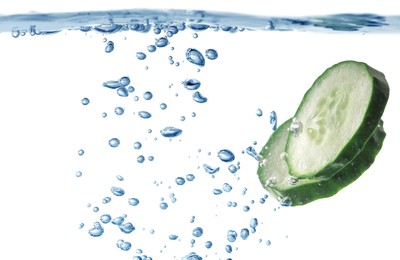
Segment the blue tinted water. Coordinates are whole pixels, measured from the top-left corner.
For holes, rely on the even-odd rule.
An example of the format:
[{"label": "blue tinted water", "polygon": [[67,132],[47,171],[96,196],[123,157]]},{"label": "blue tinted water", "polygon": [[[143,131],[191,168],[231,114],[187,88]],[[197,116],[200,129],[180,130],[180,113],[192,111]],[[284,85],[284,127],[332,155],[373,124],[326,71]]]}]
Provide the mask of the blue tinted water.
[{"label": "blue tinted water", "polygon": [[[259,103],[247,111],[239,102],[234,105],[243,107],[243,117],[253,117],[261,123],[257,126],[249,125],[248,132],[230,136],[231,129],[237,124],[246,124],[228,116],[230,108],[223,106],[223,99],[213,112],[218,120],[211,119],[205,124],[187,125],[204,117],[206,109],[219,101],[213,98],[216,85],[207,77],[208,73],[220,78],[236,76],[220,68],[211,71],[219,62],[223,63],[224,50],[215,48],[212,42],[206,42],[207,47],[199,47],[204,32],[215,31],[240,34],[245,31],[299,31],[333,33],[375,33],[386,32],[399,33],[400,17],[369,14],[346,14],[306,17],[257,17],[235,14],[227,14],[199,11],[126,10],[122,11],[52,14],[34,14],[7,16],[0,16],[0,32],[6,32],[19,40],[24,37],[59,34],[69,30],[85,35],[96,34],[112,39],[100,42],[99,53],[110,58],[125,50],[121,47],[131,37],[142,44],[135,47],[133,56],[117,56],[121,62],[127,59],[132,61],[132,67],[120,65],[109,60],[104,66],[113,66],[117,72],[109,75],[93,74],[98,86],[95,92],[102,92],[106,105],[101,108],[93,108],[101,98],[87,98],[85,90],[75,102],[88,111],[93,109],[106,120],[113,116],[132,123],[134,127],[122,130],[115,121],[107,121],[99,127],[95,126],[96,133],[107,135],[96,149],[103,155],[100,160],[110,162],[116,168],[107,168],[106,173],[115,177],[116,172],[125,171],[124,188],[112,186],[111,182],[97,198],[104,206],[92,210],[100,213],[88,216],[82,215],[82,219],[92,218],[80,226],[88,239],[110,239],[109,245],[127,251],[124,259],[151,259],[148,255],[156,255],[155,259],[170,259],[178,247],[187,253],[175,257],[182,259],[223,258],[244,254],[251,255],[251,251],[246,251],[246,245],[264,239],[263,246],[270,246],[269,231],[263,221],[269,222],[262,214],[266,211],[273,212],[280,206],[270,200],[259,187],[242,188],[254,172],[245,166],[240,170],[238,159],[247,165],[257,165],[259,158],[258,151],[265,140],[241,142],[256,127],[264,127],[265,131],[275,130],[278,125],[277,115],[275,111],[258,108]],[[170,68],[180,72],[157,86],[147,85],[144,72],[166,64],[165,73],[153,74],[152,78],[161,78],[170,73]],[[204,148],[201,139],[210,137],[214,133],[220,138],[229,136],[231,141]],[[188,30],[190,34],[183,49],[175,48],[174,38],[183,36]],[[181,219],[196,212],[196,221],[201,227],[193,227],[194,217],[186,227]],[[106,236],[110,228],[115,228],[124,239],[112,239]],[[167,161],[162,160],[183,151],[186,156]],[[85,175],[75,170],[80,180],[93,173],[85,170]],[[165,196],[166,201],[152,200],[152,193],[158,197]],[[189,134],[195,128],[200,129],[199,134],[195,136]],[[145,254],[136,248],[149,245]],[[125,211],[129,212],[132,222],[126,222]],[[150,63],[154,57],[160,57],[160,63]],[[91,122],[95,117],[83,115],[86,121]],[[229,223],[230,226],[219,231],[217,227]],[[138,73],[131,73],[134,67],[143,69]],[[130,147],[129,151],[123,150],[125,141]],[[110,149],[120,155],[112,158]],[[149,234],[153,236],[150,244],[146,240]],[[149,178],[157,184],[148,186]],[[229,100],[231,92],[226,92],[224,96]],[[239,243],[237,249],[228,243]],[[113,198],[107,197],[110,187]],[[78,151],[78,155],[84,155],[84,149]],[[131,233],[138,237],[128,237],[124,236]],[[190,167],[183,166],[183,162],[189,162]],[[134,118],[130,109],[137,112]],[[131,248],[137,249],[134,257]],[[89,156],[90,147],[85,148]],[[280,235],[284,238],[284,230]],[[139,33],[132,36],[131,32]]]}]

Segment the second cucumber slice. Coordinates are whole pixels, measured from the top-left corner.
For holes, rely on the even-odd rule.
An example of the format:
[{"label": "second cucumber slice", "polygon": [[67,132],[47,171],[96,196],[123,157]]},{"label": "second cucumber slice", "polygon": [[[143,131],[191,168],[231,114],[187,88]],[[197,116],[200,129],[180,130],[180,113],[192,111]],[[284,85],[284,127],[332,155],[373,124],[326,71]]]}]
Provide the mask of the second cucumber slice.
[{"label": "second cucumber slice", "polygon": [[383,128],[383,123],[381,120],[378,125],[362,150],[353,160],[328,180],[308,179],[299,179],[289,174],[289,169],[286,162],[283,157],[284,153],[285,145],[289,135],[288,129],[293,120],[290,119],[284,123],[273,133],[260,153],[261,159],[257,174],[262,185],[269,193],[283,205],[288,206],[294,206],[303,205],[318,199],[329,197],[335,194],[340,190],[359,178],[372,164],[381,148],[386,135]]}]

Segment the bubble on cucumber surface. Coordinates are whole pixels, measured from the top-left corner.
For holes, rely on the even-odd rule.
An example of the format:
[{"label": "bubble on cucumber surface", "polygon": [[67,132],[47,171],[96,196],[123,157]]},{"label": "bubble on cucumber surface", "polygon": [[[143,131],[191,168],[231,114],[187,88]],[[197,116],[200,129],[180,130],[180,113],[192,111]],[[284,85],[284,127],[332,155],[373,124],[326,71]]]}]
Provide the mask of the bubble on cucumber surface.
[{"label": "bubble on cucumber surface", "polygon": [[[225,127],[224,125],[204,123],[204,114],[214,102],[218,102],[212,88],[219,88],[207,76],[207,67],[224,61],[223,50],[198,45],[175,43],[175,34],[186,34],[188,40],[200,42],[202,34],[214,31],[233,32],[241,31],[237,27],[212,25],[196,23],[170,23],[156,25],[134,24],[125,26],[97,26],[94,30],[103,34],[126,34],[125,43],[116,39],[103,41],[108,58],[119,54],[115,49],[131,40],[138,41],[144,38],[140,48],[132,50],[132,68],[120,68],[115,75],[96,75],[100,86],[95,90],[103,96],[90,95],[90,100],[81,96],[80,105],[88,109],[100,109],[97,114],[102,114],[105,122],[95,129],[100,133],[108,136],[98,139],[103,148],[98,154],[110,171],[109,186],[104,188],[97,201],[89,206],[92,216],[82,216],[88,223],[78,222],[79,230],[85,230],[91,239],[109,239],[110,247],[124,254],[126,259],[221,259],[234,259],[242,250],[249,254],[246,244],[257,243],[261,240],[268,241],[259,246],[271,245],[270,240],[263,240],[269,232],[261,218],[265,220],[264,211],[275,212],[280,205],[289,207],[290,199],[281,197],[280,204],[269,200],[261,186],[249,187],[246,182],[258,176],[251,176],[260,159],[258,143],[265,140],[247,141],[238,137],[220,144],[203,147],[203,139],[214,138],[201,129]],[[243,116],[254,117],[254,110],[258,120],[266,120],[262,110],[256,108]],[[273,110],[270,115],[270,133],[277,128],[276,114]],[[147,83],[147,78],[158,78],[165,82],[157,85]],[[152,70],[170,71],[169,65],[174,63],[173,72],[152,74]],[[157,35],[151,41],[137,32]],[[230,113],[230,108],[221,104],[220,108],[226,115]],[[186,254],[176,255],[175,252],[185,248]],[[95,174],[85,169],[85,177]],[[103,107],[92,108],[99,103],[103,103]],[[77,154],[84,155],[83,148]],[[78,171],[75,176],[80,177],[82,173]],[[223,223],[218,227],[213,223]],[[86,145],[84,150],[91,151]],[[199,134],[193,135],[196,130]],[[86,155],[80,158],[85,160]]]}]

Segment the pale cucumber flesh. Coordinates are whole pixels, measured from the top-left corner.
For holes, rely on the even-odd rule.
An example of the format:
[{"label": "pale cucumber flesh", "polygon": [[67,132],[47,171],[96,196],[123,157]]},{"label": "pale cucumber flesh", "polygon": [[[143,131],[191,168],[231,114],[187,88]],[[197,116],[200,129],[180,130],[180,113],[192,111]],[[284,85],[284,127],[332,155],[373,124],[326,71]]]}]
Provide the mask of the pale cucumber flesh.
[{"label": "pale cucumber flesh", "polygon": [[289,135],[285,148],[287,164],[291,175],[300,179],[307,179],[314,178],[320,180],[329,179],[350,162],[364,147],[377,126],[382,115],[389,96],[389,88],[383,74],[364,63],[352,61],[344,61],[333,66],[325,71],[314,83],[305,95],[294,117],[294,129],[293,134]]}]

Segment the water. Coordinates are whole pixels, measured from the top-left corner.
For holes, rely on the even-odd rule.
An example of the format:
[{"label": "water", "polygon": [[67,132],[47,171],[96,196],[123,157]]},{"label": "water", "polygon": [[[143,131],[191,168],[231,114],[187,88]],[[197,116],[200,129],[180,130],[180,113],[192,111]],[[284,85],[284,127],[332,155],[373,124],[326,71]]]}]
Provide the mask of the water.
[{"label": "water", "polygon": [[[1,55],[3,62],[1,106],[3,148],[8,157],[2,162],[4,210],[12,212],[2,223],[25,223],[27,210],[38,213],[29,216],[31,230],[25,234],[26,250],[20,250],[14,225],[1,224],[2,231],[12,241],[4,247],[19,259],[30,257],[53,260],[59,254],[70,254],[70,259],[144,259],[244,259],[255,254],[270,259],[319,258],[322,252],[331,252],[331,259],[340,258],[343,251],[351,258],[397,256],[396,241],[392,236],[400,232],[398,223],[399,215],[393,205],[399,177],[395,173],[395,158],[399,128],[394,112],[398,110],[398,69],[400,34],[400,17],[396,16],[342,14],[326,16],[282,17],[265,17],[197,11],[124,10],[120,11],[62,14],[0,16]],[[364,61],[385,73],[392,91],[384,117],[387,139],[373,166],[357,181],[333,197],[299,208],[289,208],[290,201],[282,197],[281,204],[266,195],[256,176],[260,150],[277,126],[292,116],[305,91],[326,68],[346,58]],[[294,134],[301,130],[301,125],[295,123],[291,129]],[[54,238],[43,245],[40,235]]]}]

